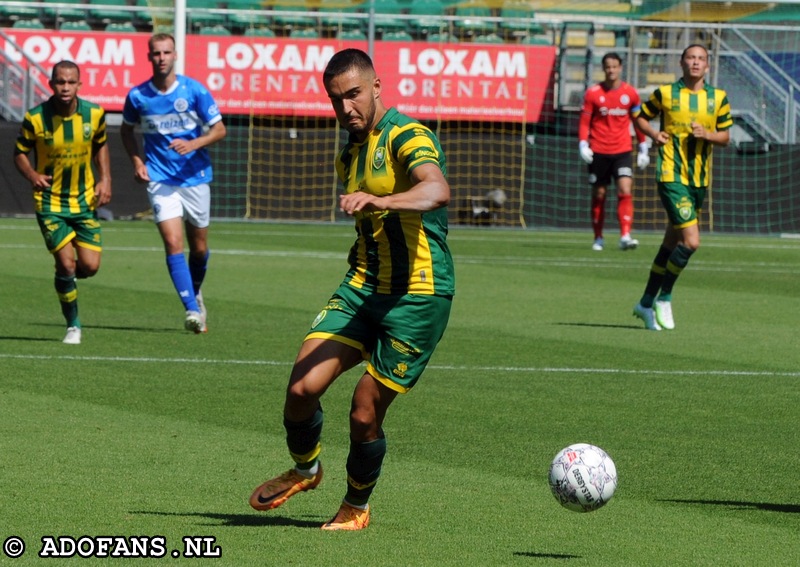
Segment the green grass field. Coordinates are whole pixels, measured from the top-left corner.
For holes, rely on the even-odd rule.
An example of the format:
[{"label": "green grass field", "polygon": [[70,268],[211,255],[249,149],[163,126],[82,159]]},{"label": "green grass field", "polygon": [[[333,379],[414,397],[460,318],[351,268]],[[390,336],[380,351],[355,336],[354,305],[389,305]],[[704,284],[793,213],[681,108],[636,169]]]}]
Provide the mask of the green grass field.
[{"label": "green grass field", "polygon": [[[267,514],[251,510],[246,501],[256,484],[290,467],[280,415],[287,376],[303,334],[344,274],[346,253],[355,236],[351,226],[214,223],[211,234],[212,257],[204,292],[210,314],[208,335],[196,336],[182,330],[182,308],[169,281],[159,238],[151,223],[106,222],[103,265],[97,277],[79,282],[83,345],[62,345],[64,326],[53,287],[52,263],[33,219],[0,219],[2,314],[0,318],[0,542],[17,535],[28,545],[24,557],[13,561],[0,552],[0,564],[34,564],[46,536],[165,536],[167,552],[183,549],[182,536],[212,536],[222,558],[192,562],[211,565],[340,566],[774,566],[800,564],[800,452],[797,445],[800,416],[800,240],[708,235],[675,288],[676,331],[646,332],[630,312],[641,292],[660,237],[645,233],[639,250],[591,252],[591,233],[452,229],[450,241],[456,262],[458,290],[448,331],[418,387],[395,403],[385,423],[390,448],[373,499],[372,526],[359,533],[327,533],[317,528],[334,514],[344,492],[348,405],[358,370],[344,375],[323,398],[326,420],[322,450],[327,477],[320,487]],[[548,462],[564,445],[587,441],[605,448],[617,463],[620,481],[615,498],[604,508],[587,515],[562,510],[548,490]]]}]

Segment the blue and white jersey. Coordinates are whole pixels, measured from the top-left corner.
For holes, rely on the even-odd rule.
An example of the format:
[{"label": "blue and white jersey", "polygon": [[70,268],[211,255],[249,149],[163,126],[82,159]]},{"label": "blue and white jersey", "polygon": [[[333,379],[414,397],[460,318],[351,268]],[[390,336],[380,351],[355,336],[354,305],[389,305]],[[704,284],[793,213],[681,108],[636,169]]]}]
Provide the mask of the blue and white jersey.
[{"label": "blue and white jersey", "polygon": [[175,186],[187,187],[211,182],[213,178],[211,163],[206,147],[182,156],[168,147],[174,139],[192,140],[202,135],[204,126],[210,126],[220,121],[222,117],[212,96],[202,84],[186,76],[178,75],[176,81],[167,93],[160,92],[150,80],[131,89],[126,98],[123,111],[123,121],[130,125],[140,124],[143,136],[147,170],[151,180]]}]

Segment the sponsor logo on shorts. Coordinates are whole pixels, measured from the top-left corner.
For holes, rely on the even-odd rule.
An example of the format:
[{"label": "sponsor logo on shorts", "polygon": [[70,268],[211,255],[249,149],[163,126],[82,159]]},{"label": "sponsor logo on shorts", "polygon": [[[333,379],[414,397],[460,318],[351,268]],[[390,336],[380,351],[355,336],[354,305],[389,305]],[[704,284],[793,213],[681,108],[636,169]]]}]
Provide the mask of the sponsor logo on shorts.
[{"label": "sponsor logo on shorts", "polygon": [[392,371],[394,375],[395,375],[401,378],[404,377],[406,372],[407,372],[408,368],[407,364],[400,362],[402,363],[398,363],[397,367]]}]

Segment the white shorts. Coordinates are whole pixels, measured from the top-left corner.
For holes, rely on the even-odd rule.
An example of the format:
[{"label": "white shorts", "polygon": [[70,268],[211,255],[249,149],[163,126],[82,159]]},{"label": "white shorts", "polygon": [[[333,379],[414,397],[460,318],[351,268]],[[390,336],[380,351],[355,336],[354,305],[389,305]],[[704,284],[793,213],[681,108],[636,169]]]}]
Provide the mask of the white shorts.
[{"label": "white shorts", "polygon": [[150,182],[147,187],[149,200],[153,210],[154,220],[157,223],[174,218],[181,218],[198,228],[207,228],[210,223],[210,187],[207,183],[189,187],[172,186],[159,182]]}]

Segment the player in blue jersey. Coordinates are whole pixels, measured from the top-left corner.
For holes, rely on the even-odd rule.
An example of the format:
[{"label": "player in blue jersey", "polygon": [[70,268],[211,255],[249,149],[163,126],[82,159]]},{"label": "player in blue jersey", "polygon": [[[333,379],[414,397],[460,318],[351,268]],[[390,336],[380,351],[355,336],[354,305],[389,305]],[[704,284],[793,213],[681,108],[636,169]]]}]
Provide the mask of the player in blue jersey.
[{"label": "player in blue jersey", "polygon": [[410,391],[424,371],[446,327],[455,290],[453,261],[447,243],[447,207],[451,191],[446,178],[446,160],[438,139],[430,129],[393,108],[387,108],[381,99],[381,84],[369,55],[357,49],[346,49],[333,55],[323,74],[323,83],[339,123],[350,135],[334,162],[344,190],[339,199],[340,210],[354,218],[357,236],[348,258],[350,267],[343,281],[313,322],[293,365],[286,394],[283,416],[287,446],[295,467],[255,488],[249,503],[257,510],[273,510],[298,493],[316,488],[324,476],[320,462],[323,415],[320,399],[339,376],[363,362],[367,363],[355,386],[350,409],[350,445],[346,465],[347,479],[345,496],[335,516],[321,527],[325,530],[360,530],[368,527],[371,512],[368,501],[379,478],[388,443],[382,426],[388,409],[397,396]]},{"label": "player in blue jersey", "polygon": [[[177,74],[174,66],[177,59],[174,38],[168,34],[155,34],[150,39],[148,56],[153,72],[151,79],[131,89],[124,104],[121,132],[123,144],[133,164],[136,181],[147,184],[148,195],[158,229],[164,243],[169,274],[185,309],[185,328],[196,333],[207,332],[207,315],[201,291],[209,256],[207,238],[210,219],[210,183],[213,179],[211,162],[206,148],[225,137],[226,129],[214,99],[205,87],[191,78]],[[140,125],[144,142],[144,159],[140,153],[139,144],[134,134],[134,125]],[[189,248],[188,263],[184,255],[184,226]]]}]

